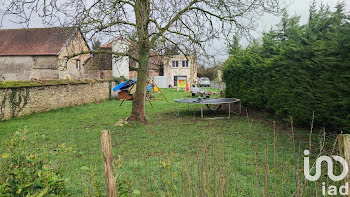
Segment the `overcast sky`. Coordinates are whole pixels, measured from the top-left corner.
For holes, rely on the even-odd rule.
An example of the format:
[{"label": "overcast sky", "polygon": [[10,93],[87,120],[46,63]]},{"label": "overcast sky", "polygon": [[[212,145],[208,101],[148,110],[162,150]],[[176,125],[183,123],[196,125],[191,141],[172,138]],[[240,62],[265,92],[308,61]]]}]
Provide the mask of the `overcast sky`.
[{"label": "overcast sky", "polygon": [[[290,15],[301,15],[301,23],[306,23],[308,16],[308,10],[312,1],[313,0],[285,0],[287,5],[290,5],[287,9]],[[267,31],[273,27],[280,22],[280,17],[271,15],[266,15],[257,20],[258,24],[258,27],[255,32],[251,32],[253,37],[258,38],[262,35],[262,32]],[[216,56],[216,62],[221,62],[226,60],[228,56],[227,53],[226,41],[223,39],[213,41],[210,45],[209,49],[209,53]],[[22,28],[23,26],[13,23],[7,18],[2,27],[2,29],[13,28]],[[337,4],[338,0],[317,0],[317,4],[320,5],[321,3],[329,5],[332,9]],[[36,17],[33,17],[30,24],[30,27],[44,27],[40,19]],[[348,13],[350,10],[350,2],[345,1],[345,8]],[[211,66],[210,64],[205,66]],[[108,42],[107,41],[101,41],[103,42]]]},{"label": "overcast sky", "polygon": [[[286,0],[286,4],[290,6],[287,8],[289,15],[296,15],[301,16],[301,23],[304,24],[307,22],[308,16],[308,11],[310,6],[312,2],[312,0]],[[269,31],[269,30],[280,22],[280,16],[266,15],[262,17],[261,17],[258,22],[259,23],[258,27],[256,31],[252,33],[255,38],[257,38],[261,37],[263,32],[265,31],[265,32]],[[226,43],[223,39],[215,43],[217,44],[213,44],[213,53],[217,52],[216,53],[219,61],[224,61],[228,58],[227,51],[223,50],[223,48],[228,48],[226,47]],[[343,1],[332,0],[316,0],[318,5],[318,7],[322,3],[328,5],[332,8],[334,8],[337,3],[337,2],[341,2]],[[345,2],[345,6],[346,12],[350,12],[350,1],[344,1]]]}]

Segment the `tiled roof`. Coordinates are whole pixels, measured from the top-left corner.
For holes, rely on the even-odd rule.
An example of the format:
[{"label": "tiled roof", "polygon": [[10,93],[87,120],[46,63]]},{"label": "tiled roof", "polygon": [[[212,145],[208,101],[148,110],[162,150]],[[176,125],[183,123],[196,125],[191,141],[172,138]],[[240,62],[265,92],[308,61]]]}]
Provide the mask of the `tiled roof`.
[{"label": "tiled roof", "polygon": [[106,44],[101,46],[100,48],[103,49],[112,49],[112,46],[113,42],[120,40],[126,40],[122,37],[120,37]]},{"label": "tiled roof", "polygon": [[106,44],[101,46],[101,48],[108,49],[106,48],[110,48],[111,50],[113,41],[111,42],[110,42]]},{"label": "tiled roof", "polygon": [[13,55],[57,55],[70,38],[74,35],[76,29],[71,27],[53,27],[49,28],[37,28],[15,29],[6,29],[0,30],[0,56]]}]

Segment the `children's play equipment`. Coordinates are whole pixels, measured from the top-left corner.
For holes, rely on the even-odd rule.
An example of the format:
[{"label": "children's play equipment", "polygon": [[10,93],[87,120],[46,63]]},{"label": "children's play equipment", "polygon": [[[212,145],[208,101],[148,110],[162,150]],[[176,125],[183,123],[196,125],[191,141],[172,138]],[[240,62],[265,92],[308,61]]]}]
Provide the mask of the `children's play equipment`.
[{"label": "children's play equipment", "polygon": [[[206,105],[210,110],[214,111],[220,108],[221,106],[221,104],[228,104],[229,111],[228,118],[230,118],[231,112],[231,104],[234,103],[238,103],[239,107],[239,111],[238,112],[234,112],[240,114],[241,112],[241,103],[240,99],[234,98],[192,98],[190,99],[174,99],[174,112],[176,116],[179,116],[179,105],[182,103],[187,104],[187,108],[189,111],[189,104],[197,104],[201,105],[201,116],[203,119],[203,105]],[[213,109],[213,108],[214,105],[219,107],[214,107],[217,109]],[[217,119],[218,117],[214,118]],[[176,105],[177,102],[177,107]]]},{"label": "children's play equipment", "polygon": [[[121,106],[125,100],[133,100],[133,93],[135,92],[136,88],[136,81],[135,79],[131,79],[116,85],[113,89],[114,93],[115,92],[119,90],[118,96],[119,100],[123,100],[122,101],[119,106]],[[151,99],[154,97],[153,94],[154,93],[160,92],[167,102],[169,103],[168,99],[166,98],[162,92],[158,87],[156,83],[150,78],[147,83],[147,90],[146,97],[147,99],[150,103],[153,108],[153,105]]]}]

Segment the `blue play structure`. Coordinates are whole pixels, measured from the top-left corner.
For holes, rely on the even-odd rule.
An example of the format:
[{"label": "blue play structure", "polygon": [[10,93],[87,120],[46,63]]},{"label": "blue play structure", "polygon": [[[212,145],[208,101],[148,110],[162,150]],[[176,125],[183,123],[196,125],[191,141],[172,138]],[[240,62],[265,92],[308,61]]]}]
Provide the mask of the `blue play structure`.
[{"label": "blue play structure", "polygon": [[127,89],[133,85],[135,82],[136,84],[136,80],[134,79],[130,80],[128,80],[117,85],[113,88],[114,93],[115,92],[121,89]]},{"label": "blue play structure", "polygon": [[[132,80],[128,80],[117,85],[113,88],[114,93],[115,92],[119,90],[126,90],[132,86],[136,83],[136,79],[130,79]],[[153,90],[152,89],[152,87],[151,86],[147,86],[147,91]]]},{"label": "blue play structure", "polygon": [[[120,107],[126,99],[127,100],[133,100],[133,95],[129,93],[131,91],[133,86],[135,85],[136,81],[135,79],[131,79],[123,82],[115,86],[113,89],[114,92],[120,90],[118,93],[118,99],[121,100],[122,100],[119,106]],[[153,106],[151,100],[153,97],[154,99],[154,95],[152,95],[153,92],[156,93],[159,91],[168,103],[169,103],[168,99],[164,96],[160,89],[156,86],[156,85],[152,78],[153,83],[152,85],[149,80],[148,84],[151,84],[147,86],[147,90],[146,97],[153,109]]]}]

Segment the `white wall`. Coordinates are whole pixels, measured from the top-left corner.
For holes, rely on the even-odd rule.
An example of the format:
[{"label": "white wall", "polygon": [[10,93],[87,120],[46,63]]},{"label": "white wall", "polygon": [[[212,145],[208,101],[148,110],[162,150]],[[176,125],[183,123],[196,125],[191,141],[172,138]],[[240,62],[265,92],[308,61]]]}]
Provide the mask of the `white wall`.
[{"label": "white wall", "polygon": [[[129,57],[125,56],[121,57],[116,56],[118,55],[113,54],[112,57],[112,75],[115,77],[124,77],[127,79],[129,79]],[[113,52],[122,53],[127,52],[129,49],[129,43],[126,41],[121,40],[117,40],[112,43],[112,50]]]},{"label": "white wall", "polygon": [[153,79],[156,84],[159,88],[168,88],[169,84],[168,81],[168,77],[166,76],[157,76],[153,77]]}]

